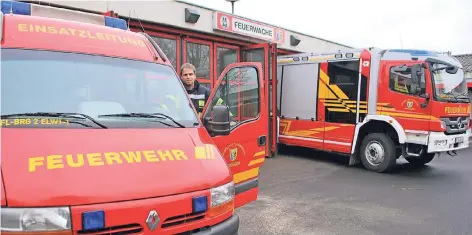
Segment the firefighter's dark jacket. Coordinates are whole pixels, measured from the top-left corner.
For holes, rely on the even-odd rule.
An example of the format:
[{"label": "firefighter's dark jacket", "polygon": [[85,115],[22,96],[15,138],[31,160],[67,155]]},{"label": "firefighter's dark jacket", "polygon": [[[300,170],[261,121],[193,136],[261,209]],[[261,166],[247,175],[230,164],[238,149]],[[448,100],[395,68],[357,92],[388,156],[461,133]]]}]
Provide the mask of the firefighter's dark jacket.
[{"label": "firefighter's dark jacket", "polygon": [[210,89],[206,87],[201,85],[196,79],[194,85],[193,89],[189,90],[187,88],[187,92],[192,101],[195,108],[200,115],[210,95]]}]

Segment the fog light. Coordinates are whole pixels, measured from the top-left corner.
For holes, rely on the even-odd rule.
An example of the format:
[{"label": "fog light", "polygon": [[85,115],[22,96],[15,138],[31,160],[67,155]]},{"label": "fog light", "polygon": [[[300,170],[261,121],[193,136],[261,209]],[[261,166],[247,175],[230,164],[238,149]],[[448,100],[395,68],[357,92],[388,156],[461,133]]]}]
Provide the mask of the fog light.
[{"label": "fog light", "polygon": [[207,197],[205,196],[202,196],[198,197],[194,197],[192,200],[192,209],[193,213],[201,213],[206,211],[208,206]]},{"label": "fog light", "polygon": [[82,215],[82,226],[83,230],[94,230],[101,229],[105,228],[105,216],[104,211],[92,211],[88,212],[83,212]]}]

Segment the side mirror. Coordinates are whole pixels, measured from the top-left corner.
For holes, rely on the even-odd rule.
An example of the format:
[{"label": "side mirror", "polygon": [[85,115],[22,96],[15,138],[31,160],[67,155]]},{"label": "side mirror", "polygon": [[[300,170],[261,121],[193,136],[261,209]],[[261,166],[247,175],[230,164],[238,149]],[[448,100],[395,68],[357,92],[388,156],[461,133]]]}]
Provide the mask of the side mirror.
[{"label": "side mirror", "polygon": [[205,118],[204,122],[205,126],[212,136],[223,135],[221,136],[229,135],[230,133],[230,114],[229,107],[225,105],[215,105],[211,111],[211,117],[209,117]]},{"label": "side mirror", "polygon": [[414,83],[410,84],[410,93],[414,95],[419,94],[421,90],[421,89],[418,85],[417,83],[413,82]]},{"label": "side mirror", "polygon": [[423,70],[422,72],[423,65],[421,64],[415,64],[411,66],[411,78],[413,83],[420,84],[420,83],[422,79],[421,79],[423,75]]},{"label": "side mirror", "polygon": [[450,74],[456,74],[458,70],[458,67],[454,66],[446,68],[446,72]]},{"label": "side mirror", "polygon": [[427,99],[427,100],[430,99],[430,95],[427,93],[423,93],[425,94],[420,94],[419,97]]}]

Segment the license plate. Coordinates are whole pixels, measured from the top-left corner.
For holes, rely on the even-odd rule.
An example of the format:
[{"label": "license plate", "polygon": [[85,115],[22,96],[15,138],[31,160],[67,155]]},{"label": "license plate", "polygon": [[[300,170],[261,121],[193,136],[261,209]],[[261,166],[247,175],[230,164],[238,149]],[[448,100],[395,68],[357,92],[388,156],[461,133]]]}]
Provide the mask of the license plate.
[{"label": "license plate", "polygon": [[464,141],[464,137],[456,137],[455,139],[455,143],[463,143]]}]

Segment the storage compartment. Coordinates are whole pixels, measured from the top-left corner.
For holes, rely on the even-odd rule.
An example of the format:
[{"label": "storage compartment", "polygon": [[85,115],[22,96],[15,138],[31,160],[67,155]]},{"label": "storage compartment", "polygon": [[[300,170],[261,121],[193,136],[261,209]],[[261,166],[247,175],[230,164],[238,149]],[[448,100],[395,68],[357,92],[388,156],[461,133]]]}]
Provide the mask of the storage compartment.
[{"label": "storage compartment", "polygon": [[315,63],[310,64],[303,64],[279,66],[278,73],[282,76],[279,82],[281,89],[279,95],[281,102],[281,116],[284,118],[297,118],[303,120],[316,120],[317,102],[318,82],[319,64]]}]

